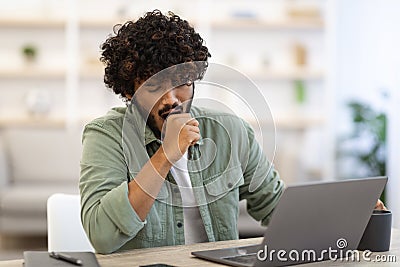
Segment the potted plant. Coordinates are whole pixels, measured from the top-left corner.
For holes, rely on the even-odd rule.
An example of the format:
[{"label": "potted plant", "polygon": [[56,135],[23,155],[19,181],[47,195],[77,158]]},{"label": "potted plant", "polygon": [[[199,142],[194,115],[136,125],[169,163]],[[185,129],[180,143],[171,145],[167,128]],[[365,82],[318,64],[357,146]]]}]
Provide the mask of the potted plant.
[{"label": "potted plant", "polygon": [[[386,176],[386,140],[387,118],[386,114],[383,112],[374,110],[372,107],[364,103],[356,101],[352,101],[348,103],[352,117],[353,129],[351,134],[343,138],[339,144],[346,142],[354,143],[353,145],[342,150],[339,156],[347,158],[350,157],[356,161],[358,165],[358,168],[363,168],[365,176]],[[381,198],[384,200],[384,193]]]},{"label": "potted plant", "polygon": [[35,61],[37,56],[37,48],[33,45],[29,44],[22,46],[22,52],[24,57],[27,62],[31,62],[30,63]]}]

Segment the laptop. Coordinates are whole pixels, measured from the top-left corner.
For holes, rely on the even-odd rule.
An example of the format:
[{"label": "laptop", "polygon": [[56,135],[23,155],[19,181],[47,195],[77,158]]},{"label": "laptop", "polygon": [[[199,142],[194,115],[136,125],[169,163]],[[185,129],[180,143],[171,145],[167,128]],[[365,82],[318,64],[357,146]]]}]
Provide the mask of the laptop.
[{"label": "laptop", "polygon": [[326,260],[332,260],[349,257],[349,252],[356,250],[375,206],[377,200],[380,196],[387,182],[387,177],[374,177],[359,179],[306,184],[286,187],[272,215],[270,223],[266,230],[262,243],[249,246],[191,252],[194,256],[204,259],[232,266],[284,266]]}]

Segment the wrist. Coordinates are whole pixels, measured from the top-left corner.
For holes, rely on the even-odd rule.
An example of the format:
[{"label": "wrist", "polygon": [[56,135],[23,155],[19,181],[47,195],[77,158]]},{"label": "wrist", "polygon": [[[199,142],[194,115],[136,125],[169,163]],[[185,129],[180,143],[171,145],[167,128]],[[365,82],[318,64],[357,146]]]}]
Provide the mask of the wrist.
[{"label": "wrist", "polygon": [[155,153],[151,159],[152,164],[162,173],[166,171],[167,173],[173,165],[173,163],[168,157],[163,148],[163,146],[160,146],[160,147]]}]

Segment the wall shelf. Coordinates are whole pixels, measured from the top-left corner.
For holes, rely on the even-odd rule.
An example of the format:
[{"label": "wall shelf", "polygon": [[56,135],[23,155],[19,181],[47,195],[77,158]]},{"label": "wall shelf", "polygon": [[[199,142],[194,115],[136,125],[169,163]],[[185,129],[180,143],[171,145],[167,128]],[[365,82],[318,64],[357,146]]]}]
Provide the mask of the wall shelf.
[{"label": "wall shelf", "polygon": [[84,18],[79,21],[79,26],[84,29],[102,29],[111,31],[114,25],[124,23],[127,19],[126,20],[122,19],[100,19],[102,20],[96,19],[90,19]]},{"label": "wall shelf", "polygon": [[[261,81],[269,81],[302,80],[322,80],[324,77],[324,70],[317,70],[295,69],[282,70],[264,69],[258,69],[260,70],[247,71],[243,71],[243,74],[247,76],[251,79]],[[222,72],[218,72],[214,71],[210,76],[219,78],[217,80],[223,80],[236,81],[244,78],[240,75],[232,75],[237,73],[234,73],[229,72],[228,74]],[[244,67],[240,69],[245,69]]]},{"label": "wall shelf", "polygon": [[0,128],[65,128],[66,126],[66,120],[62,118],[42,117],[27,116],[23,117],[0,117]]},{"label": "wall shelf", "polygon": [[[204,23],[196,21],[191,21],[191,25],[196,25],[196,27],[202,26],[203,24],[208,26],[212,29],[219,30],[246,30],[250,29],[269,30],[324,30],[324,24],[323,20],[319,19],[296,19],[277,21],[267,21],[259,19],[235,18],[228,18],[230,19],[212,21],[208,23]],[[117,24],[121,24],[130,19],[126,18],[99,19],[89,19],[85,18],[80,20],[80,27],[85,28],[112,29],[113,26]]]},{"label": "wall shelf", "polygon": [[[324,77],[324,70],[291,69],[284,71],[286,70],[261,69],[257,70],[244,72],[250,79],[266,81],[293,80],[322,80]],[[102,78],[104,73],[103,66],[99,64],[99,66],[91,67],[82,67],[80,73],[81,77],[93,79]],[[223,73],[213,73],[212,76],[216,75],[220,78],[224,79],[235,80],[241,78],[237,76],[227,75]]]},{"label": "wall shelf", "polygon": [[102,65],[98,65],[100,66],[92,67],[87,67],[81,68],[80,75],[81,78],[94,79],[102,79],[102,78],[104,74],[104,69]]},{"label": "wall shelf", "polygon": [[230,19],[219,21],[215,21],[210,24],[211,28],[219,30],[247,30],[251,29],[264,30],[321,30],[324,28],[324,24],[322,20],[318,19],[303,19],[280,21],[268,21],[256,19]]},{"label": "wall shelf", "polygon": [[[66,128],[68,124],[68,119],[61,116],[57,117],[47,116],[46,115],[42,116],[28,116],[30,115],[13,116],[5,117],[3,114],[0,118],[0,128],[37,128]],[[82,117],[79,117],[73,122],[84,125],[95,119],[99,115],[87,115]]]},{"label": "wall shelf", "polygon": [[282,70],[270,70],[264,69],[258,71],[248,72],[247,74],[250,78],[260,80],[320,80],[324,78],[324,72],[321,70],[290,70],[286,71]]},{"label": "wall shelf", "polygon": [[[19,128],[64,128],[67,124],[67,119],[62,117],[32,116],[22,116],[18,117],[0,117],[0,128],[8,127]],[[274,124],[277,130],[305,130],[311,127],[318,127],[323,126],[324,122],[324,118],[320,117],[301,117],[297,118],[293,117],[293,118],[274,118]],[[258,124],[262,127],[268,127],[273,125],[271,121],[261,121],[257,122],[253,120],[247,120],[254,128],[258,128]],[[78,122],[82,123],[86,123],[90,121],[97,116],[86,116],[81,118],[78,118]]]},{"label": "wall shelf", "polygon": [[61,79],[65,78],[66,74],[65,70],[57,69],[41,69],[33,67],[24,67],[26,68],[14,69],[0,69],[0,78],[5,79]]},{"label": "wall shelf", "polygon": [[254,120],[247,120],[256,130],[259,126],[264,127],[271,127],[274,125],[277,130],[300,130],[298,131],[306,130],[312,127],[323,127],[325,120],[323,117],[312,116],[306,117],[295,116],[293,117],[278,117],[271,121],[263,121],[261,120],[257,122]]},{"label": "wall shelf", "polygon": [[10,18],[6,18],[2,17],[4,18],[0,18],[0,27],[19,28],[61,28],[65,27],[66,23],[66,21],[62,19],[50,19],[35,17],[28,18],[24,17],[22,18],[14,17]]}]

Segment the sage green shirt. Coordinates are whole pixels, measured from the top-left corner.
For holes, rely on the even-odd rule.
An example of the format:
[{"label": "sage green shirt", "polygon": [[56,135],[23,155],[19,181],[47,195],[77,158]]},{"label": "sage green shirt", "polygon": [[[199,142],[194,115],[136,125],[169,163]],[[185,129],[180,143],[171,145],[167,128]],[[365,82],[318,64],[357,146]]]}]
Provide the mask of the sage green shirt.
[{"label": "sage green shirt", "polygon": [[[185,244],[183,211],[179,189],[170,172],[145,221],[141,221],[128,200],[128,184],[157,150],[162,142],[155,137],[135,108],[131,106],[127,108],[114,108],[104,116],[87,124],[83,133],[83,150],[81,162],[80,192],[81,196],[81,216],[84,228],[97,253],[109,253],[128,249]],[[194,152],[194,159],[188,161],[188,169],[195,196],[209,241],[230,240],[238,238],[237,224],[239,208],[239,200],[246,199],[249,214],[264,225],[268,224],[270,216],[283,190],[283,183],[255,140],[253,131],[249,125],[236,116],[202,108],[192,107],[191,113],[199,122],[201,138]]]}]

